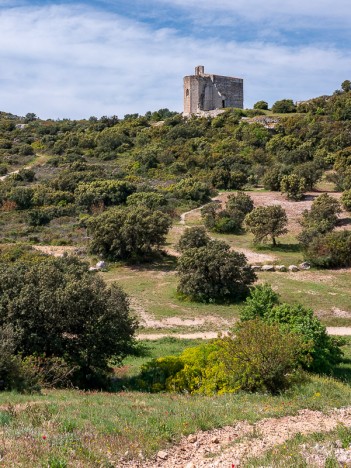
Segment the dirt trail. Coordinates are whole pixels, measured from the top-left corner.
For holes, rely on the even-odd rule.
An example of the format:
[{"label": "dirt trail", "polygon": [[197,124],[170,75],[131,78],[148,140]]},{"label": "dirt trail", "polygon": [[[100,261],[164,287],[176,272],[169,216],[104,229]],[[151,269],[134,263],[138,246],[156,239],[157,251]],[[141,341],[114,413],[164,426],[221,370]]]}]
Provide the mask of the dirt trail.
[{"label": "dirt trail", "polygon": [[[239,422],[235,425],[209,431],[203,431],[187,437],[183,437],[179,444],[160,452],[152,460],[144,461],[121,461],[120,466],[129,467],[172,468],[176,467],[183,468],[204,468],[240,466],[246,460],[251,457],[256,457],[292,438],[297,434],[310,434],[316,432],[329,432],[333,430],[341,423],[347,426],[351,426],[351,406],[343,408],[335,409],[325,414],[319,411],[301,410],[294,416],[264,419],[254,424],[250,424],[245,421]],[[351,462],[351,451],[338,449],[335,451],[344,457],[348,457]]]},{"label": "dirt trail", "polygon": [[[212,339],[217,338],[219,331],[207,331],[205,332],[200,332],[178,333],[141,333],[136,337],[140,340],[155,340],[166,337],[171,337],[183,339]],[[351,327],[327,327],[328,334],[336,336],[351,336]],[[229,331],[225,330],[222,330],[221,333],[225,334]],[[166,327],[162,325],[162,328],[168,328]],[[177,323],[178,326],[182,324]]]}]

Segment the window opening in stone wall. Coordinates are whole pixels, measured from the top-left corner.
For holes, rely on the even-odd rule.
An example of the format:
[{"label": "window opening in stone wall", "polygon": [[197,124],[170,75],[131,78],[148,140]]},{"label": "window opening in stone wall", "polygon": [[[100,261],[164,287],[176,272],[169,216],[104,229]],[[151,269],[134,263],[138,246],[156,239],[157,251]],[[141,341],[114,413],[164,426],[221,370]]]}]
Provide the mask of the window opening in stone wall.
[{"label": "window opening in stone wall", "polygon": [[189,89],[187,89],[186,92],[186,97],[190,96],[189,95]]},{"label": "window opening in stone wall", "polygon": [[222,108],[225,108],[225,100],[222,100]]}]

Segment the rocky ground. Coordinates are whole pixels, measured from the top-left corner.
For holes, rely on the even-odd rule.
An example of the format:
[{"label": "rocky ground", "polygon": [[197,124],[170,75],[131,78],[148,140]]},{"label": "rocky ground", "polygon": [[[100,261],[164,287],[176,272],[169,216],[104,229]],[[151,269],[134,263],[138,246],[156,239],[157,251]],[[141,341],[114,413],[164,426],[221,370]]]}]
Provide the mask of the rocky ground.
[{"label": "rocky ground", "polygon": [[[340,423],[351,428],[351,406],[346,408],[336,409],[325,414],[318,411],[302,410],[295,416],[288,416],[280,418],[263,419],[255,424],[250,424],[245,421],[239,422],[235,425],[209,431],[203,431],[183,438],[180,443],[166,450],[161,450],[152,460],[131,461],[121,460],[120,467],[181,468],[208,468],[221,467],[226,468],[243,466],[248,458],[260,456],[270,449],[283,444],[298,434],[304,435],[316,432],[323,433],[333,431]],[[300,451],[309,466],[324,467],[327,457],[334,456],[342,466],[351,466],[351,448],[342,448],[339,440],[334,444],[315,444],[311,445],[301,444]]]}]

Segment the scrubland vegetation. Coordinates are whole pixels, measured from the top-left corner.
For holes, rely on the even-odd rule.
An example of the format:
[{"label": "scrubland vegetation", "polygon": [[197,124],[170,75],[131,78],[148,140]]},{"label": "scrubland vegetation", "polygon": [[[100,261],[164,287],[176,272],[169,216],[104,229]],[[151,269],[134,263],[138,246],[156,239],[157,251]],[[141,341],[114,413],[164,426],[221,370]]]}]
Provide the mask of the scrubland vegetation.
[{"label": "scrubland vegetation", "polygon": [[[143,459],[192,432],[228,425],[244,419],[253,422],[266,417],[293,414],[303,408],[324,410],[349,405],[351,370],[350,339],[330,337],[325,326],[351,326],[350,272],[351,262],[351,97],[346,85],[336,93],[296,105],[288,99],[277,102],[269,112],[267,102],[259,101],[253,110],[228,109],[215,118],[193,117],[187,119],[166,109],[144,115],[110,116],[79,121],[44,121],[29,113],[25,118],[0,112],[0,388],[0,419],[4,440],[0,455],[6,466],[122,466],[131,459]],[[225,332],[214,340],[199,342],[166,338],[149,344],[136,339],[138,334],[174,334],[195,331]],[[287,272],[287,266],[303,263],[312,269]],[[270,264],[275,271],[261,271],[262,264]]]}]

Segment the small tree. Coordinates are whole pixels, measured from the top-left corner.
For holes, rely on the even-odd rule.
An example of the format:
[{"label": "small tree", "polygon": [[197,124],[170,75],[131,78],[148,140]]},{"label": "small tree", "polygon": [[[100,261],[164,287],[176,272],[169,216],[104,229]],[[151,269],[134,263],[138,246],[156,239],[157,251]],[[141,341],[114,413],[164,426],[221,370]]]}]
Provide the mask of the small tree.
[{"label": "small tree", "polygon": [[341,87],[344,92],[348,92],[351,91],[351,81],[349,80],[344,80],[341,85]]},{"label": "small tree", "polygon": [[210,242],[210,237],[208,236],[204,227],[193,227],[191,228],[187,228],[180,238],[176,248],[181,252],[183,252],[190,248],[197,248],[205,246]]},{"label": "small tree", "polygon": [[250,292],[250,296],[246,300],[246,304],[240,318],[244,322],[247,320],[261,319],[266,322],[279,324],[282,329],[286,331],[295,333],[301,336],[306,346],[303,353],[308,359],[302,362],[305,368],[318,372],[330,371],[335,363],[339,362],[342,354],[340,349],[334,341],[327,333],[326,328],[314,314],[312,310],[305,308],[299,304],[295,305],[280,303],[278,295],[267,285],[254,287]]},{"label": "small tree", "polygon": [[259,391],[267,391],[274,394],[286,389],[291,383],[294,374],[298,369],[303,358],[302,354],[306,346],[301,337],[294,333],[282,330],[278,324],[274,323],[269,324],[258,319],[247,321],[236,330],[235,336],[224,337],[219,344],[222,351],[220,355],[224,363],[227,373],[230,374],[240,389],[254,392]]},{"label": "small tree", "polygon": [[272,111],[275,113],[292,113],[296,112],[296,106],[291,99],[282,99],[284,100],[279,100],[274,103],[272,107]]},{"label": "small tree", "polygon": [[228,198],[226,205],[226,210],[230,212],[233,210],[238,210],[244,214],[245,215],[249,213],[253,210],[254,206],[253,200],[252,200],[250,196],[243,192],[239,192],[235,195],[230,195]]},{"label": "small tree", "polygon": [[0,326],[11,326],[17,333],[14,352],[27,356],[35,354],[62,358],[77,368],[75,383],[84,386],[100,386],[99,379],[105,375],[111,363],[118,362],[132,350],[136,321],[129,315],[129,306],[127,297],[120,287],[115,284],[107,286],[100,277],[89,272],[86,264],[73,257],[58,259],[42,257],[35,263],[17,262],[13,265],[0,265]]},{"label": "small tree", "polygon": [[165,241],[165,237],[171,225],[171,220],[169,216],[160,211],[152,211],[142,206],[137,207],[132,207],[128,209],[117,207],[92,218],[88,221],[88,231],[92,238],[90,245],[91,252],[113,260],[144,256],[151,253],[153,249],[161,246]]},{"label": "small tree", "polygon": [[288,232],[286,227],[288,222],[287,216],[285,210],[279,205],[273,205],[265,207],[257,207],[245,217],[245,224],[248,229],[254,236],[254,242],[259,243],[265,241],[269,236],[272,240],[273,246],[276,246],[276,237],[284,234]]},{"label": "small tree", "polygon": [[351,212],[351,190],[347,190],[345,191],[344,191],[341,198],[341,203],[342,201],[343,206],[347,211]]},{"label": "small tree", "polygon": [[300,223],[303,228],[302,232],[299,234],[298,238],[301,243],[306,246],[319,235],[332,231],[336,225],[338,220],[338,215],[341,211],[340,203],[334,198],[325,193],[315,199],[313,202],[310,210],[304,210],[302,214],[302,218],[300,219]]},{"label": "small tree", "polygon": [[295,174],[286,175],[282,178],[280,187],[282,192],[286,194],[288,199],[292,200],[297,201],[302,199],[304,195],[306,183],[305,179]]},{"label": "small tree", "polygon": [[250,285],[254,282],[256,278],[255,274],[242,253],[231,251],[229,245],[221,241],[210,241],[206,246],[186,250],[180,258],[178,264],[178,272],[180,279],[178,287],[178,291],[182,294],[194,300],[202,302],[225,301],[234,301],[244,298],[248,294]]},{"label": "small tree", "polygon": [[256,102],[253,107],[255,109],[268,110],[268,103],[266,101],[262,100],[257,102]]},{"label": "small tree", "polygon": [[342,267],[351,267],[351,232],[346,230],[327,233],[323,235],[318,235],[311,239],[307,246],[306,246],[304,254],[306,259],[314,265],[325,268]]}]

